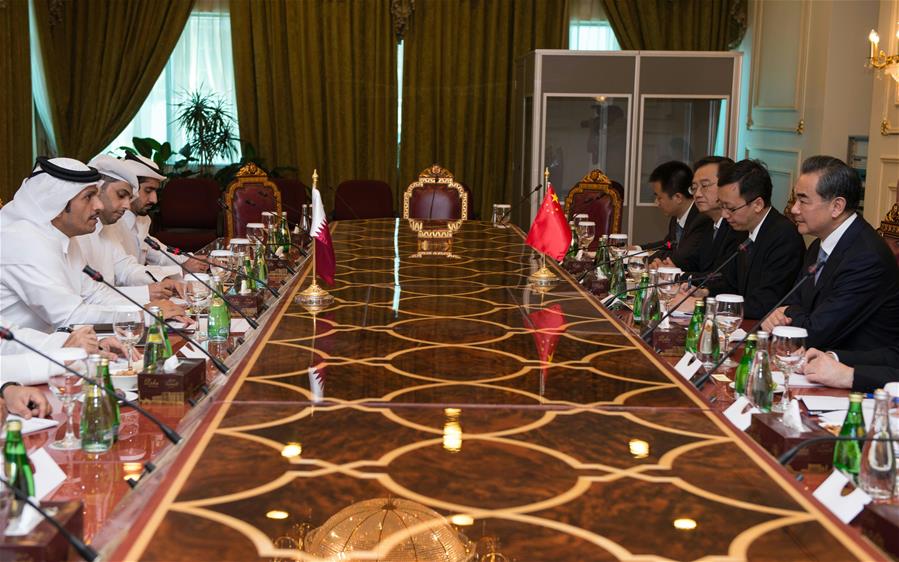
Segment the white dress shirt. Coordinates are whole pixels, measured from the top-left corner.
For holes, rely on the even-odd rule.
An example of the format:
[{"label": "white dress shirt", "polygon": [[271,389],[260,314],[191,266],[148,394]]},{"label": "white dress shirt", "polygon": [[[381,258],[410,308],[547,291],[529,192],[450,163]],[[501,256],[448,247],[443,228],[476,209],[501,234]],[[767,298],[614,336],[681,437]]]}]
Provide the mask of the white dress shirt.
[{"label": "white dress shirt", "polygon": [[101,230],[91,234],[77,237],[78,242],[87,263],[94,269],[103,275],[104,279],[111,283],[141,304],[147,304],[150,300],[148,283],[154,282],[154,277],[148,272],[148,268],[139,264],[134,256],[126,253],[120,244],[110,238],[101,236]]},{"label": "white dress shirt", "polygon": [[[23,385],[35,385],[48,383],[48,377],[64,370],[60,367],[28,349],[16,341],[0,340],[0,384],[8,382],[16,382]],[[62,332],[46,333],[31,329],[11,327],[16,339],[49,354],[63,346],[70,334]]]},{"label": "white dress shirt", "polygon": [[749,237],[754,243],[762,226],[767,217],[771,210],[770,206],[765,213],[762,219],[756,226],[749,234]]},{"label": "white dress shirt", "polygon": [[694,205],[691,201],[691,204],[683,214],[677,218],[677,224],[684,230],[686,222],[691,211]]},{"label": "white dress shirt", "polygon": [[857,213],[852,213],[848,218],[829,235],[825,239],[821,241],[820,248],[822,250],[829,256],[831,255],[839,241],[848,229],[851,224],[857,219]]},{"label": "white dress shirt", "polygon": [[12,324],[51,333],[59,327],[77,323],[82,324],[111,323],[117,306],[130,304],[107,287],[92,280],[81,271],[86,263],[76,238],[71,239],[51,225],[41,226],[29,221],[21,220],[11,224],[4,224],[0,234],[0,316]]},{"label": "white dress shirt", "polygon": [[[129,210],[114,224],[105,226],[101,232],[101,236],[116,241],[124,250],[128,254],[134,257],[140,265],[174,266],[173,262],[161,252],[150,248],[144,241],[149,234],[151,219],[146,216],[138,216]],[[183,263],[189,259],[186,255],[171,256],[179,263]],[[160,245],[165,245],[157,240]]]}]

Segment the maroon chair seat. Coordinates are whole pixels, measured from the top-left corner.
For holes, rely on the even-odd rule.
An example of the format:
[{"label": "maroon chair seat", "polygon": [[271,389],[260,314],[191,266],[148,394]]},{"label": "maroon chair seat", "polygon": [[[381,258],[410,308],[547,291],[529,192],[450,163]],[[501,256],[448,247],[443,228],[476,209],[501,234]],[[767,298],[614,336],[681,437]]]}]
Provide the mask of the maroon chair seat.
[{"label": "maroon chair seat", "polygon": [[309,203],[307,186],[299,180],[290,178],[271,178],[271,181],[277,186],[280,191],[282,200],[282,210],[287,213],[288,220],[292,224],[297,224],[301,222],[301,216],[302,205]]},{"label": "maroon chair seat", "polygon": [[462,218],[462,200],[458,190],[443,184],[424,184],[413,191],[409,200],[409,218],[432,220],[458,220]]},{"label": "maroon chair seat", "polygon": [[263,184],[253,184],[243,186],[232,193],[228,203],[230,211],[229,222],[229,238],[242,238],[246,236],[246,225],[250,223],[262,223],[262,212],[268,211],[276,213],[280,212],[278,202],[271,187]]},{"label": "maroon chair seat", "polygon": [[595,237],[589,248],[593,251],[597,247],[601,237],[608,234],[619,233],[621,228],[622,202],[623,189],[620,184],[609,179],[601,170],[595,169],[586,174],[577,184],[570,189],[565,201],[566,214],[570,221],[575,214],[587,214],[591,220],[595,222]]},{"label": "maroon chair seat", "polygon": [[393,205],[393,197],[389,185],[385,182],[378,180],[348,180],[339,184],[336,190],[333,216],[334,220],[347,220],[381,218],[390,218],[395,217]]},{"label": "maroon chair seat", "polygon": [[220,189],[218,183],[209,178],[174,178],[166,184],[159,197],[159,213],[156,219],[156,229],[155,236],[168,245],[176,246],[187,251],[195,251],[218,238],[218,226]]}]

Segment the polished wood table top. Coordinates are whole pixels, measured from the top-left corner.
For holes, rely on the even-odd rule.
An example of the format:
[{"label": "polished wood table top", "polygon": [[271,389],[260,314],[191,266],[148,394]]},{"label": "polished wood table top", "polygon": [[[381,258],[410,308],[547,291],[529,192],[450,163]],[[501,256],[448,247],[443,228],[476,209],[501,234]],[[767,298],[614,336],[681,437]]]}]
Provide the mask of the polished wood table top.
[{"label": "polished wood table top", "polygon": [[[332,228],[338,266],[332,307],[315,315],[286,298],[261,329],[256,343],[216,396],[174,462],[150,476],[146,492],[136,497],[142,512],[106,553],[113,560],[246,560],[264,558],[315,560],[330,547],[354,551],[340,559],[387,559],[388,551],[418,552],[453,525],[470,551],[500,553],[508,560],[687,560],[691,559],[866,560],[884,558],[858,532],[838,522],[762,450],[715,412],[700,394],[560,270],[561,282],[546,295],[528,288],[527,277],[538,266],[520,231],[469,220],[455,235],[454,257],[409,258],[416,250],[416,238],[404,220],[341,221]],[[291,297],[303,286],[290,284]],[[439,542],[447,553],[457,546]]]}]

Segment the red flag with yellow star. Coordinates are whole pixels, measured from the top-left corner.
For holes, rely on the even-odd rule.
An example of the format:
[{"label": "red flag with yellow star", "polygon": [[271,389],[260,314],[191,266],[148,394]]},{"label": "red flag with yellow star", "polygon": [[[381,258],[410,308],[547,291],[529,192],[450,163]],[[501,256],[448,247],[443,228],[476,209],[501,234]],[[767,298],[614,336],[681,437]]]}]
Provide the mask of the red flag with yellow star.
[{"label": "red flag with yellow star", "polygon": [[546,195],[527,236],[526,243],[535,249],[559,261],[564,257],[571,243],[571,231],[556,194],[551,184],[548,183]]}]

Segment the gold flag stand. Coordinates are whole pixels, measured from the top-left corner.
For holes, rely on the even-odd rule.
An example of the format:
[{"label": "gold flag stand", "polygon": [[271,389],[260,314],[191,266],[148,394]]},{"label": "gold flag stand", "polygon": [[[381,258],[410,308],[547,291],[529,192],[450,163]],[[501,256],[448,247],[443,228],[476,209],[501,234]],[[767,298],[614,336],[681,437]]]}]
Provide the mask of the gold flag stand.
[{"label": "gold flag stand", "polygon": [[[333,302],[334,298],[330,293],[317,284],[316,263],[316,245],[313,239],[310,257],[312,261],[312,277],[311,284],[297,295],[294,301],[305,307],[313,313],[320,311],[328,307]],[[313,183],[312,190],[317,189],[318,177],[317,170],[315,169],[312,177]]]},{"label": "gold flag stand", "polygon": [[[545,253],[541,253],[542,259],[542,264],[540,268],[529,276],[529,281],[537,288],[545,288],[553,286],[558,280],[558,276],[546,267],[546,257]],[[545,168],[544,175],[544,187],[548,185],[549,179],[549,172],[548,168]]]}]

